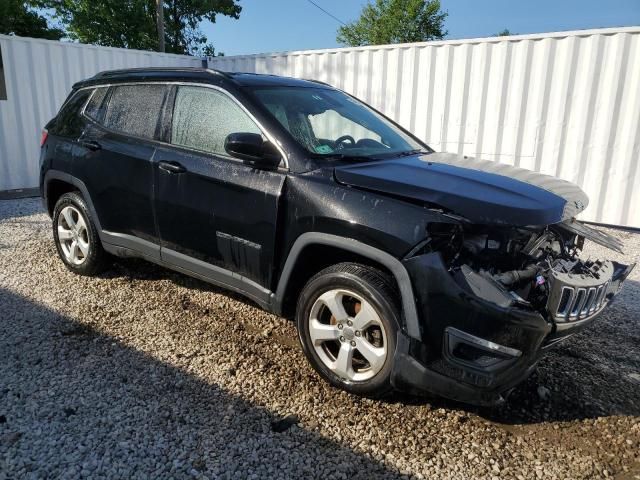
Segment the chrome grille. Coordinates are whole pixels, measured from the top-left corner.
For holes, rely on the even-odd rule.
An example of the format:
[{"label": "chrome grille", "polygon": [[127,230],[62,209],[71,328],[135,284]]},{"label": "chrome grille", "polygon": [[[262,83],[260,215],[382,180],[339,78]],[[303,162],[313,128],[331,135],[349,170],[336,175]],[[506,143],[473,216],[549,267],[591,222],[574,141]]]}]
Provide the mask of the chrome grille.
[{"label": "chrome grille", "polygon": [[581,287],[562,286],[561,292],[558,298],[559,299],[555,308],[550,309],[556,319],[562,321],[575,321],[584,319],[598,313],[606,304],[606,294],[609,282],[604,283],[604,284],[587,288]]}]

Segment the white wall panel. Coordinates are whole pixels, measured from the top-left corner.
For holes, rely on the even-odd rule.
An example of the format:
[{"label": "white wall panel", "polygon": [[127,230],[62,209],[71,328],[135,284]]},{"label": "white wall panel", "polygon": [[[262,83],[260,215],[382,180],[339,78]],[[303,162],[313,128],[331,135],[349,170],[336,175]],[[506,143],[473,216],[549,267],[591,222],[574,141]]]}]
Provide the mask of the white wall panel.
[{"label": "white wall panel", "polygon": [[121,68],[160,66],[171,66],[198,67],[202,65],[201,59],[187,56],[102,47],[0,35],[0,41],[7,91],[7,100],[0,100],[0,190],[37,187],[39,171],[39,139],[42,128],[55,114],[70,91],[73,83],[91,76],[100,71]]},{"label": "white wall panel", "polygon": [[520,166],[567,179],[580,185],[590,196],[590,206],[580,217],[585,220],[640,228],[640,31],[640,27],[630,27],[533,35],[395,45],[210,58],[209,66],[220,70],[278,74],[324,81],[355,95],[399,122],[437,150],[456,152]]}]

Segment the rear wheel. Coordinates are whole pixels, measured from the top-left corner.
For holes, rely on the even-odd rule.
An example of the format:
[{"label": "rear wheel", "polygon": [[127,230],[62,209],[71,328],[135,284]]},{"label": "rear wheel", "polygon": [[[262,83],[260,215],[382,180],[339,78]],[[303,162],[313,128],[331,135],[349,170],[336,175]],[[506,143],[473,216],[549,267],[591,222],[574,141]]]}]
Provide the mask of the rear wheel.
[{"label": "rear wheel", "polygon": [[300,295],[296,316],[300,340],[305,354],[317,372],[333,385],[355,394],[380,397],[391,390],[390,378],[396,345],[396,338],[399,321],[399,310],[397,306],[397,294],[388,276],[375,268],[352,263],[343,263],[328,268],[315,275],[306,285]]},{"label": "rear wheel", "polygon": [[59,255],[68,269],[78,274],[91,276],[101,272],[105,268],[107,254],[103,249],[96,229],[82,196],[75,191],[62,195],[55,205],[53,216],[53,233],[56,246]]}]

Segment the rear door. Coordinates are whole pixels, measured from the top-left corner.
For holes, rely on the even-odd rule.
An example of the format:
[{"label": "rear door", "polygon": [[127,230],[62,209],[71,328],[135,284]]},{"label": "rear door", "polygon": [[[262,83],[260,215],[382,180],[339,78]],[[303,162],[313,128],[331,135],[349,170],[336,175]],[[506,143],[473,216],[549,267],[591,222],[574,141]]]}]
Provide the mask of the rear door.
[{"label": "rear door", "polygon": [[173,145],[159,148],[155,156],[157,193],[156,210],[164,260],[208,277],[228,276],[225,271],[234,272],[233,278],[219,282],[230,286],[240,278],[244,286],[254,283],[257,290],[270,286],[279,198],[286,175],[283,170],[269,171],[256,168],[230,156],[224,151],[224,140],[228,134],[236,132],[262,133],[260,128],[248,112],[229,94],[219,89],[202,86],[180,85],[174,88],[174,108],[166,139]]},{"label": "rear door", "polygon": [[84,181],[90,194],[107,240],[114,244],[132,248],[159,259],[159,247],[153,212],[153,173],[152,162],[157,142],[160,115],[168,88],[163,84],[133,84],[99,88],[95,91],[84,113],[90,120],[80,142],[81,147],[76,160],[76,175]]}]

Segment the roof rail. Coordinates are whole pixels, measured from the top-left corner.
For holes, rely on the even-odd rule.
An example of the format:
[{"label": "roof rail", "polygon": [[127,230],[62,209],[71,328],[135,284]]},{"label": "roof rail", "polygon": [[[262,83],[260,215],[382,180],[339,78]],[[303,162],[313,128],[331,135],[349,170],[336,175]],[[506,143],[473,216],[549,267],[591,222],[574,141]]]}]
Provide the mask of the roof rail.
[{"label": "roof rail", "polygon": [[312,82],[328,86],[334,88],[331,84],[319,80],[307,78],[303,79],[303,80]]},{"label": "roof rail", "polygon": [[224,71],[207,68],[205,70],[210,73],[221,76],[228,79],[232,80],[232,76],[227,72]]},{"label": "roof rail", "polygon": [[108,78],[129,73],[162,72],[198,71],[210,73],[216,75],[222,76],[226,78],[232,78],[225,72],[208,68],[192,67],[144,67],[142,68],[133,68],[121,69],[107,70],[96,73],[93,78]]}]

